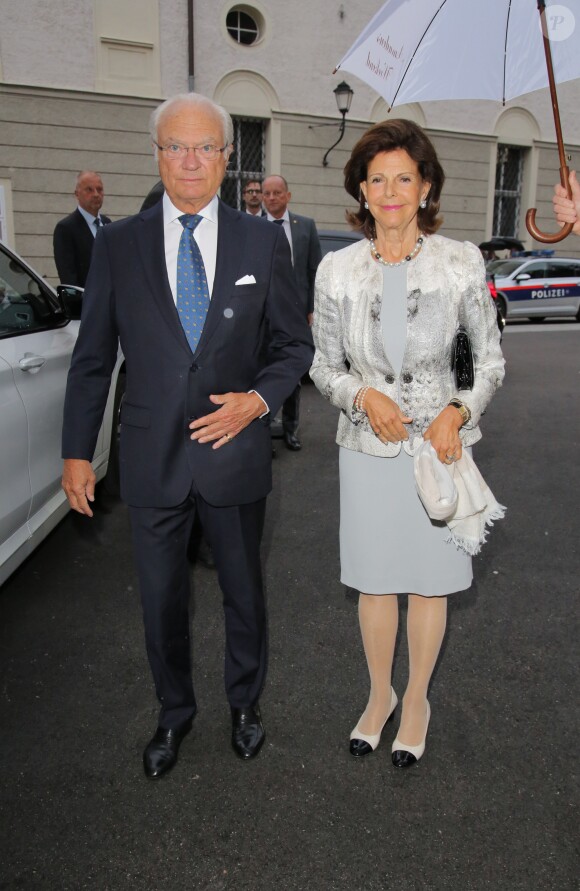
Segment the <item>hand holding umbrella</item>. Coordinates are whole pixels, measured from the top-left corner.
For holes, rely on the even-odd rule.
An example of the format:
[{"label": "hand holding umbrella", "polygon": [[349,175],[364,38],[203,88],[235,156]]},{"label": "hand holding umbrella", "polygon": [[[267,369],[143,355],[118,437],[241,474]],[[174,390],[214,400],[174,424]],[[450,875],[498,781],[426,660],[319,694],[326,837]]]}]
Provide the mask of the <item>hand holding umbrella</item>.
[{"label": "hand holding umbrella", "polygon": [[580,235],[580,186],[575,171],[571,171],[569,177],[569,184],[571,192],[571,199],[562,185],[555,185],[554,190],[553,205],[556,218],[561,225],[569,225],[573,227],[572,230],[576,235]]}]

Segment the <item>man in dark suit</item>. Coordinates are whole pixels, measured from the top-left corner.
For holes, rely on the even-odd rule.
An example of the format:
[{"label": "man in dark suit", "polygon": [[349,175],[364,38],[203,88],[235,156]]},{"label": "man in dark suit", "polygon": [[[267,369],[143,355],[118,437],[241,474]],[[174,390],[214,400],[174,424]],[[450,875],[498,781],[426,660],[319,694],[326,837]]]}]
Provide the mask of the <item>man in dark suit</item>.
[{"label": "man in dark suit", "polygon": [[290,251],[284,234],[263,220],[229,208],[216,197],[232,150],[233,128],[228,112],[198,94],[183,94],[163,103],[152,113],[151,130],[166,195],[151,209],[108,226],[99,234],[84,297],[83,320],[69,375],[65,407],[63,441],[63,485],[73,509],[91,517],[95,479],[90,462],[98,435],[119,343],[127,360],[126,390],[121,412],[120,467],[122,497],[128,502],[141,592],[147,651],[161,707],[157,730],[144,752],[145,775],[157,779],[175,764],[180,744],[197,710],[191,674],[188,607],[189,589],[187,549],[193,517],[198,513],[214,555],[223,596],[226,629],[225,684],[232,717],[232,746],[245,759],[256,755],[265,739],[258,702],[266,671],[266,622],[259,551],[267,494],[271,488],[271,449],[268,414],[275,412],[312,361],[313,346],[291,271]]},{"label": "man in dark suit", "polygon": [[99,174],[93,171],[83,171],[78,174],[75,191],[78,207],[73,213],[57,223],[53,236],[53,251],[59,279],[62,284],[85,286],[92,255],[95,238],[99,228],[111,222],[108,217],[100,213],[104,197],[104,189],[102,180]]},{"label": "man in dark suit", "polygon": [[[198,514],[196,515],[192,529],[192,533],[188,550],[190,562],[195,563],[200,563],[209,569],[215,570],[215,563],[211,550],[203,534]],[[140,208],[140,213],[152,207],[158,202],[162,200],[165,191],[163,183],[160,179],[150,190],[143,201]]]},{"label": "man in dark suit", "polygon": [[[303,314],[311,325],[314,306],[314,286],[317,268],[321,258],[321,248],[314,220],[289,212],[288,207],[291,196],[287,182],[281,175],[269,175],[262,184],[263,205],[267,213],[267,219],[283,228],[291,248],[294,274],[300,295]],[[282,416],[283,437],[287,448],[293,451],[301,450],[301,443],[297,435],[299,420],[300,390],[300,381],[283,405]]]}]

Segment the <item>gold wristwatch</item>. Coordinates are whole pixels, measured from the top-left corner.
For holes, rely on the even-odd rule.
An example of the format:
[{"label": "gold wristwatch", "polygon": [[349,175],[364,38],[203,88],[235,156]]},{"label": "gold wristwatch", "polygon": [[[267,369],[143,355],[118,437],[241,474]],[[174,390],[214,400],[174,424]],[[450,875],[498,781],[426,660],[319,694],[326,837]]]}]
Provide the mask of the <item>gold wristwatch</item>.
[{"label": "gold wristwatch", "polygon": [[454,398],[447,404],[456,408],[457,408],[460,413],[462,421],[462,427],[471,419],[471,413],[468,407],[462,402],[458,398]]}]

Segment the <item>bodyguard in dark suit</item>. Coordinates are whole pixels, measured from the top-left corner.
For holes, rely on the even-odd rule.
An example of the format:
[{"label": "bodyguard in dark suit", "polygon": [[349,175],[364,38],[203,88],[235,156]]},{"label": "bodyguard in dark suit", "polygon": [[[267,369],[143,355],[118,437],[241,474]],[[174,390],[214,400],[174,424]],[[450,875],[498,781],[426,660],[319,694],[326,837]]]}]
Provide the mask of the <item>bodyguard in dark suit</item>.
[{"label": "bodyguard in dark suit", "polygon": [[121,493],[129,506],[143,610],[147,651],[161,707],[157,731],[144,752],[145,775],[158,778],[172,767],[197,709],[191,674],[188,606],[189,577],[186,551],[193,518],[198,513],[215,557],[224,605],[226,634],[225,687],[232,714],[232,744],[237,754],[246,759],[258,753],[265,737],[258,702],[266,671],[266,625],[259,549],[267,494],[271,488],[271,448],[268,414],[275,413],[312,361],[312,341],[292,275],[289,246],[285,234],[264,220],[230,209],[216,197],[232,150],[233,128],[228,112],[198,94],[182,94],[162,104],[152,115],[151,128],[166,195],[152,209],[105,227],[96,240],[94,258],[85,292],[81,328],[70,371],[65,405],[63,486],[74,509],[91,517],[95,478],[90,463],[104,410],[119,342],[127,361],[126,391],[121,413]]},{"label": "bodyguard in dark suit", "polygon": [[95,238],[99,228],[111,222],[108,217],[100,213],[104,197],[104,187],[100,175],[92,171],[82,171],[77,177],[75,193],[78,203],[77,210],[56,224],[53,236],[53,245],[54,257],[60,283],[84,287],[89,270]]},{"label": "bodyguard in dark suit", "polygon": [[[321,259],[321,248],[314,220],[289,212],[288,207],[291,196],[287,181],[280,175],[270,175],[264,181],[262,186],[264,207],[267,213],[267,219],[283,228],[290,244],[292,255],[293,271],[301,299],[302,310],[309,323],[312,323],[314,304],[314,286],[317,269]],[[297,435],[299,421],[300,381],[297,386],[290,396],[285,400],[282,411],[282,422],[285,445],[292,451],[301,450],[301,443]]]}]

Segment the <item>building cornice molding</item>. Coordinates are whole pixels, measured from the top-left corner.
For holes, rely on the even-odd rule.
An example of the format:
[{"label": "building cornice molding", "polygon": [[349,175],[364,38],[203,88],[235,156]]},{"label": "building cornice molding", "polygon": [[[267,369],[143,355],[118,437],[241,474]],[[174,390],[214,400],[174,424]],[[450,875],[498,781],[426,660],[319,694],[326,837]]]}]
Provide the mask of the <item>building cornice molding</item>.
[{"label": "building cornice molding", "polygon": [[24,96],[38,96],[75,101],[105,102],[118,105],[134,105],[150,108],[155,107],[163,101],[165,97],[142,97],[123,94],[98,92],[93,90],[86,90],[65,88],[45,87],[33,85],[0,82],[0,94],[8,94]]}]

